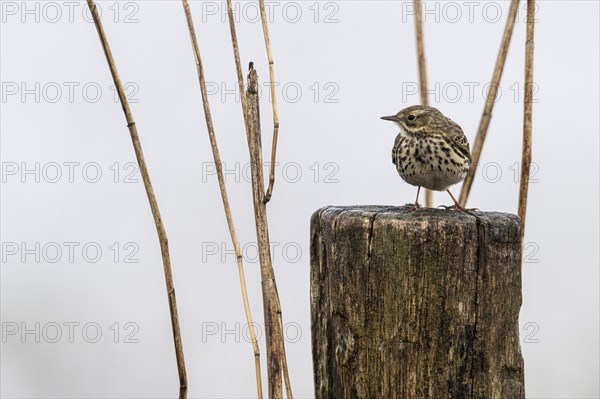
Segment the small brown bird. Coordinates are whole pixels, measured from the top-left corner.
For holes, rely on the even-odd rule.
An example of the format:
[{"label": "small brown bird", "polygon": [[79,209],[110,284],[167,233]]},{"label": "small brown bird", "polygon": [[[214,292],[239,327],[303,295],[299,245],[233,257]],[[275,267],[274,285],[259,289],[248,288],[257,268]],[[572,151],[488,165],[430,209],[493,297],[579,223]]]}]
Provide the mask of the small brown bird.
[{"label": "small brown bird", "polygon": [[391,116],[385,116],[380,119],[396,122],[400,128],[400,132],[395,140],[392,152],[392,161],[402,179],[408,183],[418,187],[415,207],[420,208],[418,201],[420,188],[424,187],[431,190],[448,192],[455,204],[450,208],[464,209],[447,188],[464,180],[471,164],[471,158],[469,144],[460,126],[433,107],[417,105],[406,108]]}]

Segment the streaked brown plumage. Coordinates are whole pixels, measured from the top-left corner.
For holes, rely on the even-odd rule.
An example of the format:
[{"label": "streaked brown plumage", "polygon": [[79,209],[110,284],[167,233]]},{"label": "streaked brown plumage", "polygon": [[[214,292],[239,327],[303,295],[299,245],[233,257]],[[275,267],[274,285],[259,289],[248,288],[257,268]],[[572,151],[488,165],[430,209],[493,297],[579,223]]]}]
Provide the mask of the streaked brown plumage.
[{"label": "streaked brown plumage", "polygon": [[438,110],[432,107],[418,105],[406,108],[391,116],[387,116],[380,118],[396,122],[400,128],[400,132],[396,138],[392,152],[392,161],[403,180],[410,184],[418,187],[417,196],[415,207],[421,207],[418,203],[419,191],[421,187],[437,191],[447,191],[453,200],[456,208],[463,209],[450,192],[448,188],[464,179],[471,164],[470,150],[468,141],[459,125],[445,116]]}]

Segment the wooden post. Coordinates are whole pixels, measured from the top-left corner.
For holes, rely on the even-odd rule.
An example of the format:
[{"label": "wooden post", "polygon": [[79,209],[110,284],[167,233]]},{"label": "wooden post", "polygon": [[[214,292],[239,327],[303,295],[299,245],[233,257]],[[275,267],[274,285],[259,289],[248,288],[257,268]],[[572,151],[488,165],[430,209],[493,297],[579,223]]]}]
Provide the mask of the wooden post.
[{"label": "wooden post", "polygon": [[311,218],[311,311],[315,398],[524,398],[524,369],[519,340],[518,316],[521,303],[521,221],[516,215],[488,212],[464,212],[435,209],[413,211],[411,206],[395,207],[371,206],[330,207],[317,210]]}]

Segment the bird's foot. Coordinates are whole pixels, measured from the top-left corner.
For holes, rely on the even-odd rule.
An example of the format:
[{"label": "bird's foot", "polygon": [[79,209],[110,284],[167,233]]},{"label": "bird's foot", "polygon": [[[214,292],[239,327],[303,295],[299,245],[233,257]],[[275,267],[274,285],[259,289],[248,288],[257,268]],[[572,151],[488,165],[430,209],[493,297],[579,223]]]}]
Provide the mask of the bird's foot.
[{"label": "bird's foot", "polygon": [[421,207],[421,205],[417,202],[414,203],[413,211],[416,211],[426,209],[426,208]]},{"label": "bird's foot", "polygon": [[439,208],[443,208],[446,210],[456,210],[465,212],[468,211],[479,211],[479,209],[477,208],[465,208],[458,204],[454,204],[454,205],[449,206],[441,205],[437,207]]}]

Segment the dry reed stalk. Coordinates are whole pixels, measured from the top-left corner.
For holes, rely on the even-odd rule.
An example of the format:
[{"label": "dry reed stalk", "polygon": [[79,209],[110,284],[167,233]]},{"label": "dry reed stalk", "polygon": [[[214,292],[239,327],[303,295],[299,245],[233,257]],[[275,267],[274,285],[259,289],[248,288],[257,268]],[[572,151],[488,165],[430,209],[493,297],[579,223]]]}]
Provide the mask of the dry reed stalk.
[{"label": "dry reed stalk", "polygon": [[235,251],[245,313],[250,333],[251,341],[254,353],[257,390],[257,397],[262,399],[262,383],[259,346],[257,341],[248,298],[242,255],[230,207],[222,169],[222,165],[212,119],[206,86],[202,61],[189,4],[187,0],[182,0],[196,64],[200,87],[207,129],[217,173],[220,191],[229,230]]},{"label": "dry reed stalk", "polygon": [[[259,7],[260,9],[263,32],[269,67],[269,78],[272,104],[273,120],[273,132],[271,152],[271,159],[268,188],[262,203],[266,204],[271,198],[275,180],[275,170],[278,135],[280,126],[279,121],[275,86],[274,63],[266,13],[265,8],[264,0],[259,0]],[[285,346],[282,340],[282,361],[283,375],[286,388],[286,395],[289,399],[293,397],[287,364],[287,357],[285,351]],[[258,100],[256,104],[258,115]]]},{"label": "dry reed stalk", "polygon": [[525,61],[524,109],[523,136],[522,153],[520,186],[518,212],[522,222],[522,235],[524,238],[529,181],[531,160],[532,144],[532,125],[533,91],[533,68],[534,46],[535,6],[535,0],[527,0],[527,19],[526,38]]},{"label": "dry reed stalk", "polygon": [[472,150],[472,164],[463,183],[459,199],[459,203],[464,207],[467,201],[472,185],[488,130],[492,115],[492,111],[494,106],[505,62],[512,35],[518,8],[519,0],[512,0],[510,6],[509,12],[495,66],[489,91],[487,96],[475,141]]},{"label": "dry reed stalk", "polygon": [[[281,309],[276,284],[274,272],[271,261],[267,221],[266,216],[266,207],[264,203],[264,183],[262,175],[262,152],[251,145],[253,134],[247,103],[242,71],[239,54],[239,50],[231,0],[227,0],[227,7],[232,43],[245,126],[250,152],[250,162],[252,173],[252,184],[258,247],[261,267],[261,274],[267,355],[268,389],[269,398],[282,398],[282,368],[286,363],[283,358],[285,356],[284,347],[283,328],[281,318]],[[258,114],[255,123],[260,123]],[[258,101],[258,94],[255,99]],[[260,144],[260,134],[258,140]]]},{"label": "dry reed stalk", "polygon": [[[258,79],[256,71],[250,62],[247,93],[248,101],[248,115],[249,129],[248,142],[250,157],[253,201],[254,205],[256,230],[259,253],[265,310],[265,319],[267,344],[272,341],[271,349],[267,345],[267,356],[271,350],[272,360],[268,361],[269,367],[269,397],[282,398],[282,388],[281,373],[286,374],[287,364],[285,360],[285,350],[283,338],[283,329],[281,317],[281,309],[271,257],[269,242],[269,237],[266,205],[262,200],[265,194],[262,166],[262,154],[258,89]],[[286,384],[286,393],[288,397],[292,397],[288,380]]]},{"label": "dry reed stalk", "polygon": [[179,399],[187,398],[187,379],[176,301],[171,269],[167,235],[162,220],[141,146],[136,126],[112,55],[97,8],[93,0],[86,0],[91,12],[120,100],[126,119],[132,142],[151,209],[155,224],[160,244],[169,303],[172,328],[180,384]]},{"label": "dry reed stalk", "polygon": [[[424,47],[422,24],[421,0],[414,0],[415,16],[415,24],[419,72],[420,84],[420,96],[422,105],[426,106],[428,105],[426,63]],[[426,189],[425,192],[425,207],[433,207],[433,191]]]},{"label": "dry reed stalk", "polygon": [[[269,225],[267,221],[267,207],[263,200],[265,191],[262,168],[262,150],[260,128],[260,114],[258,94],[258,75],[250,62],[250,72],[248,76],[248,124],[249,128],[248,139],[248,148],[250,152],[250,169],[252,177],[252,200],[254,204],[254,218],[256,226],[256,235],[262,282],[267,346],[267,358],[272,357],[267,362],[269,366],[269,398],[282,398],[281,374],[287,374],[287,363],[285,359],[285,348],[283,338],[283,324],[281,320],[281,306],[279,299],[269,244]],[[292,397],[288,380],[286,380],[286,393],[288,397]]]},{"label": "dry reed stalk", "polygon": [[273,121],[274,128],[273,132],[271,154],[271,159],[268,189],[262,202],[266,203],[271,199],[275,178],[275,171],[276,155],[279,126],[278,110],[277,106],[275,85],[274,68],[274,63],[271,46],[264,0],[259,0],[259,6],[261,14],[261,18],[264,38],[268,60],[269,66],[270,87],[272,103]]}]

